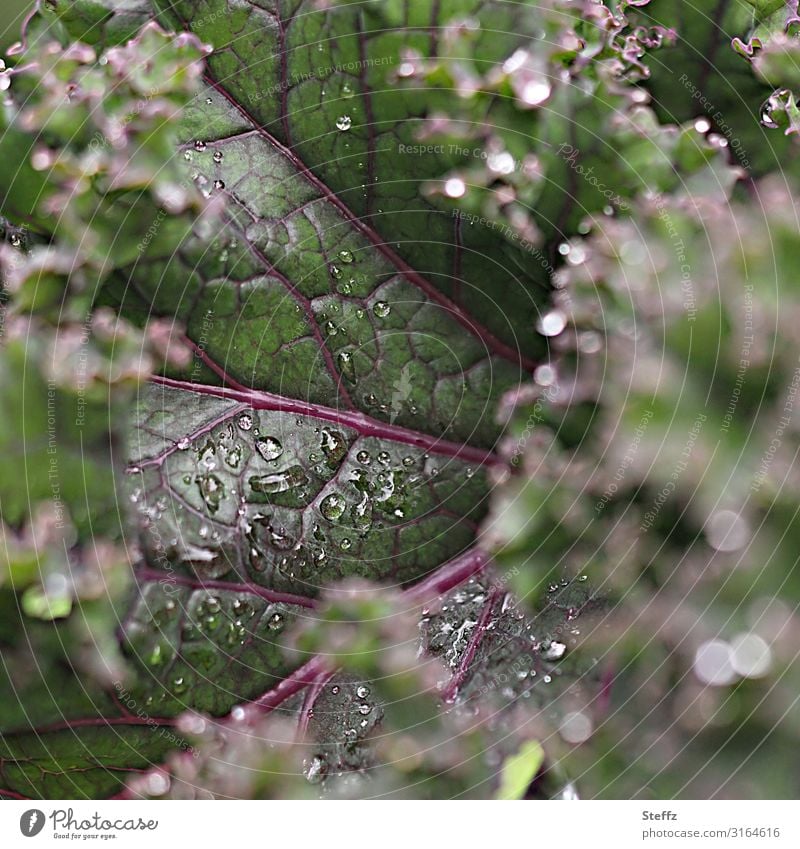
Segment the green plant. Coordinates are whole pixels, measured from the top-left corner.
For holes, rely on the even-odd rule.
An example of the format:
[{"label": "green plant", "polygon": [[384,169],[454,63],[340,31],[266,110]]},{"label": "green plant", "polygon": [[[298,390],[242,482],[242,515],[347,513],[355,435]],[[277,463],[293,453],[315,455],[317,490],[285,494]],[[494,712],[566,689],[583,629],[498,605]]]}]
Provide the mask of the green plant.
[{"label": "green plant", "polygon": [[[756,794],[752,769],[740,775],[728,761],[778,752],[794,735],[764,704],[788,700],[794,671],[752,611],[767,594],[792,623],[791,513],[779,474],[793,475],[794,429],[783,424],[776,449],[752,437],[754,422],[767,437],[794,384],[793,283],[782,271],[797,247],[791,196],[768,174],[793,170],[793,21],[732,10],[738,51],[716,41],[706,68],[694,69],[676,4],[661,4],[656,22],[647,2],[427,3],[325,3],[287,13],[231,2],[43,2],[1,76],[5,90],[0,198],[4,234],[3,448],[22,463],[0,471],[4,539],[2,788],[9,795],[66,797],[549,796],[594,795]],[[786,138],[752,119],[753,104],[714,106],[729,81],[711,62],[717,50],[753,90],[774,99],[765,123],[789,128]],[[691,782],[666,770],[693,733],[701,738],[686,756]],[[672,69],[686,69],[684,91],[663,91]],[[753,139],[768,131],[778,140],[768,156]],[[753,743],[768,732],[781,739],[774,747]],[[641,751],[619,745],[640,734]],[[752,559],[775,563],[754,575]]]}]

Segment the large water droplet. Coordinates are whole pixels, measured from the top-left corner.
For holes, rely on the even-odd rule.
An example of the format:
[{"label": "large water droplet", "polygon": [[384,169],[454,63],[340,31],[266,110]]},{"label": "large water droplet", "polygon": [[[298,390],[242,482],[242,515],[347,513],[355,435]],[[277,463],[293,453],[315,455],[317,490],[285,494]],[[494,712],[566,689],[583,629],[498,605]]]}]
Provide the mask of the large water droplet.
[{"label": "large water droplet", "polygon": [[552,641],[542,653],[545,660],[552,661],[560,659],[566,653],[566,644],[555,641]]},{"label": "large water droplet", "polygon": [[347,351],[341,351],[337,357],[337,363],[339,370],[343,377],[351,383],[356,381],[355,369],[353,357],[351,353]]},{"label": "large water droplet", "polygon": [[336,124],[337,129],[341,131],[347,131],[351,128],[352,124],[352,118],[348,115],[342,115],[337,119]]},{"label": "large water droplet", "polygon": [[225,490],[222,482],[215,474],[206,474],[196,478],[200,493],[210,513],[215,513],[219,509],[220,503],[225,495]]},{"label": "large water droplet", "polygon": [[383,301],[378,301],[373,308],[373,312],[377,318],[384,318],[388,316],[391,311],[391,307],[387,302]]},{"label": "large water droplet", "polygon": [[265,436],[255,439],[255,445],[256,449],[262,458],[267,461],[271,461],[275,460],[282,455],[284,450],[280,441],[273,437],[269,436]]},{"label": "large water droplet", "polygon": [[253,476],[249,479],[249,484],[254,493],[279,494],[307,483],[308,479],[304,469],[297,464],[285,470],[272,474]]},{"label": "large water droplet", "polygon": [[320,756],[316,756],[305,764],[305,776],[308,782],[314,784],[319,784],[324,780],[328,767],[326,760]]},{"label": "large water droplet", "polygon": [[331,521],[338,520],[343,514],[346,508],[346,501],[342,496],[336,493],[332,493],[324,498],[320,504],[320,511],[325,518]]},{"label": "large water droplet", "polygon": [[326,428],[323,428],[321,434],[321,448],[325,456],[328,467],[335,467],[339,465],[347,450],[347,443],[343,434],[338,431]]}]

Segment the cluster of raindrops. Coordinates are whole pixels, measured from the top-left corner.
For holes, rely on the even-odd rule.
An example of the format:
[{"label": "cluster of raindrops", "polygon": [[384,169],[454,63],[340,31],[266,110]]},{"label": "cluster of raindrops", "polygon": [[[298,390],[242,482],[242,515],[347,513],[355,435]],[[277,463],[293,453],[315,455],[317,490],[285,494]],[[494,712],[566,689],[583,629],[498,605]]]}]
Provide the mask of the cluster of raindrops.
[{"label": "cluster of raindrops", "polygon": [[[203,154],[207,153],[208,145],[206,141],[200,139],[195,140],[191,148],[186,148],[183,153],[184,159],[188,162],[193,162],[195,158],[194,153],[198,153]],[[207,199],[211,197],[211,191],[208,187],[209,183],[209,179],[198,170],[191,171],[191,179],[199,188],[203,196]],[[223,151],[216,149],[213,153],[211,158],[216,165],[222,164],[224,157]],[[211,183],[214,190],[221,191],[225,189],[225,183],[222,179],[216,178]]]}]

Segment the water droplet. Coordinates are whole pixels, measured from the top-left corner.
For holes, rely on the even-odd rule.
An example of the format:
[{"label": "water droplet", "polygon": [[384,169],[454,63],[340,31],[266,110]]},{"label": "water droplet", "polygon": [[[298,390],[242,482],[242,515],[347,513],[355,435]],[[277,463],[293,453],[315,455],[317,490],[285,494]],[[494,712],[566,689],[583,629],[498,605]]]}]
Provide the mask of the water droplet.
[{"label": "water droplet", "polygon": [[284,621],[283,617],[279,613],[275,613],[268,619],[268,626],[270,630],[277,631],[283,628]]},{"label": "water droplet", "polygon": [[215,180],[213,184],[214,188],[217,190],[222,190],[226,187],[224,181],[220,180]]},{"label": "water droplet", "polygon": [[338,130],[343,131],[347,131],[351,128],[352,124],[352,118],[348,115],[342,115],[336,122],[336,126]]},{"label": "water droplet", "polygon": [[371,711],[371,705],[364,703],[360,704],[358,710],[360,714],[364,715],[368,715]]},{"label": "water droplet", "polygon": [[183,437],[178,441],[176,446],[179,450],[184,451],[190,447],[191,443],[190,439],[187,437]]},{"label": "water droplet", "polygon": [[22,245],[22,240],[18,233],[13,233],[10,238],[11,246],[18,248]]},{"label": "water droplet", "polygon": [[237,424],[239,428],[244,431],[248,431],[252,429],[253,423],[253,419],[251,415],[244,413],[239,417]]},{"label": "water droplet", "polygon": [[351,549],[352,544],[351,540],[348,538],[343,538],[340,543],[340,549],[344,551]]},{"label": "water droplet", "polygon": [[373,520],[373,508],[367,492],[363,492],[361,501],[351,509],[351,517],[354,528],[363,536],[371,529]]},{"label": "water droplet", "polygon": [[196,151],[202,152],[206,150],[206,145],[205,141],[198,140],[193,144]]},{"label": "water droplet", "polygon": [[349,382],[354,383],[356,379],[354,363],[352,354],[347,351],[341,351],[337,356],[337,364],[340,372]]},{"label": "water droplet", "polygon": [[215,163],[219,163],[223,161],[224,155],[222,151],[216,150],[213,155],[213,160]]},{"label": "water droplet", "polygon": [[383,301],[378,301],[373,308],[373,312],[377,318],[384,318],[388,316],[391,311],[391,307],[387,302]]},{"label": "water droplet", "polygon": [[329,268],[330,273],[333,278],[337,280],[341,279],[343,272],[339,267],[335,265],[331,265]]},{"label": "water droplet", "polygon": [[389,453],[385,451],[381,451],[377,456],[379,462],[384,465],[388,465],[391,458]]},{"label": "water droplet", "polygon": [[354,257],[351,251],[347,250],[341,250],[338,254],[339,258],[343,263],[348,264],[352,263],[354,261]]},{"label": "water droplet", "polygon": [[364,465],[370,465],[371,461],[371,456],[367,450],[361,450],[356,453],[356,458],[358,462]]},{"label": "water droplet", "polygon": [[305,776],[308,782],[312,784],[318,784],[322,782],[327,774],[328,766],[326,760],[320,756],[315,756],[311,761],[306,763],[305,768]]},{"label": "water droplet", "polygon": [[566,651],[566,644],[555,641],[552,641],[542,653],[545,660],[551,661],[561,659]]},{"label": "water droplet", "polygon": [[336,493],[332,493],[324,498],[320,504],[320,511],[325,518],[331,521],[338,520],[343,514],[346,508],[346,501],[342,496]]},{"label": "water droplet", "polygon": [[199,491],[210,513],[216,513],[221,501],[225,495],[225,490],[222,482],[215,474],[205,474],[196,478],[195,481],[198,485]]},{"label": "water droplet", "polygon": [[254,493],[279,494],[308,483],[307,475],[301,466],[295,465],[283,471],[272,474],[257,476],[252,476],[249,480],[249,484]]},{"label": "water droplet", "polygon": [[180,695],[188,689],[188,685],[183,677],[176,677],[172,683],[172,690],[174,694]]},{"label": "water droplet", "polygon": [[353,88],[349,83],[344,83],[341,89],[342,97],[346,98],[348,99],[352,97],[354,93]]},{"label": "water droplet", "polygon": [[347,443],[343,434],[338,431],[324,428],[321,433],[321,447],[326,459],[326,464],[330,467],[338,466],[345,455],[347,450]]},{"label": "water droplet", "polygon": [[370,688],[365,685],[361,685],[356,689],[356,694],[359,699],[366,699],[370,694]]},{"label": "water droplet", "polygon": [[282,444],[276,438],[269,436],[259,437],[255,440],[255,445],[256,449],[262,458],[267,461],[273,461],[282,455],[284,450]]}]

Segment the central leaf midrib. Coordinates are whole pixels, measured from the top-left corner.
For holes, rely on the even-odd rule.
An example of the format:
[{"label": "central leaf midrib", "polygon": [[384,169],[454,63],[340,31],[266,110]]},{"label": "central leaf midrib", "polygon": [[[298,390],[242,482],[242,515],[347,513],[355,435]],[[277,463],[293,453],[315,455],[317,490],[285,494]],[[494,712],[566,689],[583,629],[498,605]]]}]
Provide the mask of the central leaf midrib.
[{"label": "central leaf midrib", "polygon": [[[235,386],[219,386],[197,383],[156,375],[151,378],[151,382],[171,388],[240,402],[255,410],[264,410],[290,413],[333,423],[349,428],[364,437],[373,437],[420,448],[428,453],[465,460],[481,465],[506,467],[506,462],[495,452],[465,443],[442,439],[424,432],[382,421],[357,410],[342,410],[261,390],[248,389],[239,384]],[[148,458],[135,465],[152,464],[157,458]]]}]

